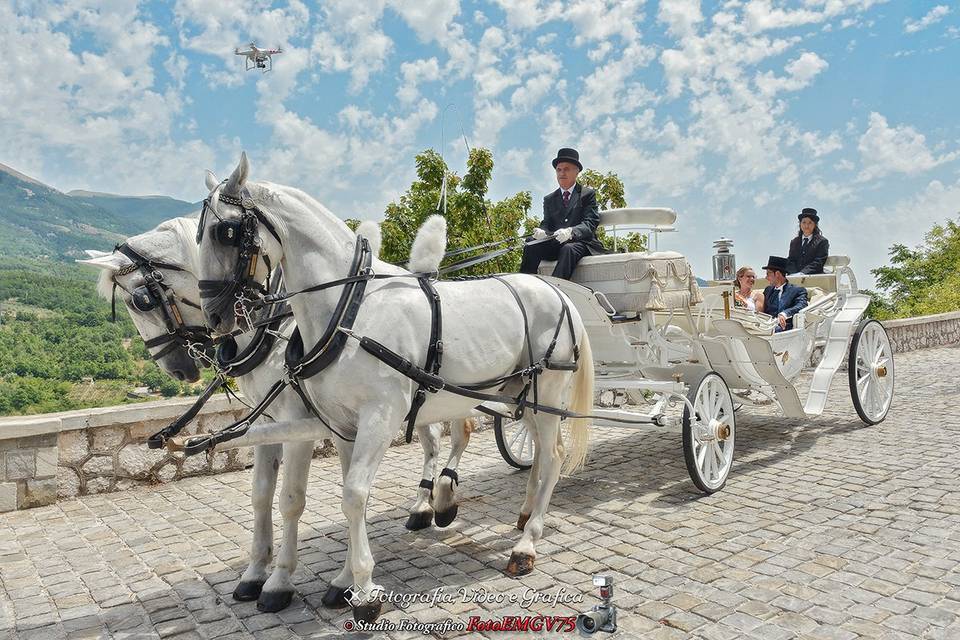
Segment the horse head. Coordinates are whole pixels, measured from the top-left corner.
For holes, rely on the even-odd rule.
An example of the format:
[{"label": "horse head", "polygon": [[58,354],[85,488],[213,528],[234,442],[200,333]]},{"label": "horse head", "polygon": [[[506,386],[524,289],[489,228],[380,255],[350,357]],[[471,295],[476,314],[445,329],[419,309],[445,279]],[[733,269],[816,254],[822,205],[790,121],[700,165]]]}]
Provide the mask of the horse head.
[{"label": "horse head", "polygon": [[246,154],[242,153],[239,164],[228,179],[221,183],[208,171],[206,177],[206,185],[211,192],[204,202],[196,237],[199,255],[200,292],[201,304],[207,325],[220,334],[232,331],[237,323],[237,314],[243,312],[246,302],[255,299],[263,292],[261,284],[268,278],[273,267],[279,265],[282,258],[282,247],[274,224],[261,209],[264,190],[257,185],[248,184],[249,164]]},{"label": "horse head", "polygon": [[110,253],[88,251],[89,259],[76,261],[102,269],[98,282],[98,293],[107,300],[119,295],[153,358],[164,372],[181,381],[194,382],[200,378],[199,366],[189,351],[189,344],[206,339],[202,313],[198,306],[199,294],[195,272],[195,258],[187,248],[191,245],[183,240],[196,231],[196,219],[178,218],[163,223],[152,231],[133,237]]}]

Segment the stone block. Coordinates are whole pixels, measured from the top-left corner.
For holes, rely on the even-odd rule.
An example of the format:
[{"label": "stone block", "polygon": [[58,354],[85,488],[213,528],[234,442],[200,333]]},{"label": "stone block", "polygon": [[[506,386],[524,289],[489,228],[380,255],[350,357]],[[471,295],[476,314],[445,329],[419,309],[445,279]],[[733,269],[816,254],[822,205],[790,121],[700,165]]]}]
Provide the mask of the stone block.
[{"label": "stone block", "polygon": [[219,451],[214,453],[212,464],[212,470],[215,472],[221,472],[227,469],[230,463],[229,451]]},{"label": "stone block", "polygon": [[209,472],[210,468],[210,462],[206,454],[202,455],[199,454],[191,456],[185,457],[180,470],[181,477],[201,475]]},{"label": "stone block", "polygon": [[56,502],[57,492],[57,482],[56,478],[47,478],[40,480],[28,480],[22,484],[18,501],[20,509],[30,508],[49,505]]},{"label": "stone block", "polygon": [[36,450],[30,449],[17,449],[5,451],[5,476],[7,480],[12,480],[32,478],[35,476],[36,464]]},{"label": "stone block", "polygon": [[86,431],[82,430],[60,432],[58,441],[59,459],[61,464],[76,464],[81,462],[86,458],[89,453],[88,435]]},{"label": "stone block", "polygon": [[134,478],[146,479],[154,467],[163,461],[168,455],[167,451],[162,449],[156,450],[147,448],[144,444],[131,443],[121,448],[118,454],[118,467],[116,471],[118,475]]},{"label": "stone block", "polygon": [[251,467],[253,464],[253,447],[243,447],[235,450],[234,457],[235,464],[241,469]]},{"label": "stone block", "polygon": [[5,512],[12,511],[17,509],[17,504],[18,490],[16,482],[4,482],[0,484],[0,512]]},{"label": "stone block", "polygon": [[126,430],[122,427],[99,427],[91,430],[93,451],[96,453],[112,453],[122,444],[126,436]]},{"label": "stone block", "polygon": [[107,474],[111,475],[115,472],[113,457],[108,455],[94,455],[83,465],[82,470],[84,474]]},{"label": "stone block", "polygon": [[178,470],[175,462],[171,461],[160,468],[156,473],[158,479],[162,482],[168,482],[172,480],[176,477]]},{"label": "stone block", "polygon": [[56,481],[57,479],[57,497],[62,498],[73,497],[79,495],[80,491],[80,479],[76,472],[71,468],[67,467],[59,467],[57,470]]},{"label": "stone block", "polygon": [[110,491],[113,479],[106,477],[101,477],[97,478],[91,478],[86,481],[85,494],[93,494],[102,493]]},{"label": "stone block", "polygon": [[138,443],[146,442],[147,438],[169,425],[173,421],[164,419],[162,420],[150,420],[131,424],[129,427],[129,437],[131,442]]},{"label": "stone block", "polygon": [[58,449],[56,446],[39,448],[36,455],[36,477],[41,478],[52,477],[56,475],[58,463]]}]

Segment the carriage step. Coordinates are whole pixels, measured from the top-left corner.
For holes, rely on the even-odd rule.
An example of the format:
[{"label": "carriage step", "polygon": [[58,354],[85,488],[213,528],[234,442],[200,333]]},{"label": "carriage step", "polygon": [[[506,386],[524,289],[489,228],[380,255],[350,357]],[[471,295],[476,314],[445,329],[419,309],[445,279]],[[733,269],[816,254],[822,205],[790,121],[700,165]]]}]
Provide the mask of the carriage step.
[{"label": "carriage step", "polygon": [[865,294],[851,294],[846,297],[843,307],[833,319],[825,347],[819,364],[814,372],[804,410],[809,415],[821,415],[825,407],[828,393],[832,380],[848,351],[849,340],[871,300]]}]

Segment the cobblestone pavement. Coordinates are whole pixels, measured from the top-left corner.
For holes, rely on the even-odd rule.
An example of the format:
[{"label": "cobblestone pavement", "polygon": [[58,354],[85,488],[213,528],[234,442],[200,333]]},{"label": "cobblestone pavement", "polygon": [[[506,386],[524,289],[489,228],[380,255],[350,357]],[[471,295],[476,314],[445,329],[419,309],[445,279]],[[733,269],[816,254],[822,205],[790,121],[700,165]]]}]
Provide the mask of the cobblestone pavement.
[{"label": "cobblestone pavement", "polygon": [[[960,385],[953,371],[960,349],[940,348],[900,355],[897,362],[898,394],[887,422],[869,428],[854,413],[843,372],[836,377],[828,416],[809,420],[779,420],[768,408],[746,408],[738,414],[737,459],[725,490],[708,497],[697,493],[687,476],[677,429],[596,429],[587,470],[558,483],[534,573],[516,581],[503,575],[510,548],[520,535],[514,527],[527,476],[501,462],[491,430],[475,434],[461,468],[461,515],[450,528],[408,532],[402,526],[419,472],[419,450],[401,446],[388,452],[369,507],[371,545],[378,562],[374,576],[385,588],[414,594],[442,586],[446,593],[556,593],[561,586],[584,600],[570,605],[473,603],[415,604],[405,612],[387,607],[383,619],[431,621],[528,613],[568,616],[598,603],[590,576],[601,571],[614,576],[621,638],[960,638],[960,471],[958,463]],[[69,500],[50,507],[5,514],[0,519],[0,636],[24,638],[235,638],[342,637],[347,614],[322,609],[319,599],[344,558],[346,533],[340,506],[340,471],[335,458],[313,462],[307,508],[301,526],[297,598],[279,614],[258,613],[255,603],[235,603],[229,595],[245,563],[251,524],[250,471],[184,480],[173,484]],[[415,633],[389,632],[389,637],[422,637]],[[490,632],[485,637],[510,637],[514,634]]]}]

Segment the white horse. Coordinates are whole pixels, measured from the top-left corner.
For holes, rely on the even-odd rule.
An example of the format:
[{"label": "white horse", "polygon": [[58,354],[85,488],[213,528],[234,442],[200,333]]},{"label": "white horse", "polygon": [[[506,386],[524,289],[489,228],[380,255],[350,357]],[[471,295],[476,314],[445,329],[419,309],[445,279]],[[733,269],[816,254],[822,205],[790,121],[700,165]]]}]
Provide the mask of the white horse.
[{"label": "white horse", "polygon": [[[235,599],[244,601],[257,599],[260,611],[278,611],[289,605],[294,591],[292,576],[297,564],[298,523],[304,509],[307,478],[314,445],[313,439],[255,446],[252,494],[254,528],[249,563],[233,593]],[[175,298],[185,325],[203,326],[202,312],[190,302],[199,300],[198,275],[197,218],[170,219],[151,231],[128,239],[127,244],[145,258],[178,266],[183,270],[161,269],[164,284]],[[141,312],[131,304],[131,293],[143,284],[143,275],[137,270],[130,271],[133,264],[129,257],[118,251],[111,253],[88,251],[91,259],[77,261],[102,269],[97,291],[105,298],[110,299],[116,282],[132,320],[145,341],[162,336],[168,331],[163,308]],[[448,525],[456,514],[457,504],[453,485],[440,482],[435,492],[421,486],[406,525],[411,530],[429,526],[435,514],[439,527]],[[283,346],[279,343],[256,370],[235,379],[246,397],[256,403],[284,373]],[[200,378],[197,363],[183,346],[170,350],[156,361],[166,373],[180,380],[195,381]],[[435,238],[445,232],[434,224],[422,227],[415,242],[411,259],[427,269],[439,263],[444,248],[437,249]],[[435,476],[442,424],[417,425],[417,431],[424,453],[423,479],[432,482]],[[284,522],[282,543],[273,572],[267,572],[273,553],[272,505],[281,459],[285,470],[279,506]],[[289,390],[281,394],[268,409],[268,414],[284,419],[308,419],[313,418],[296,394]],[[452,424],[452,448],[447,466],[455,470],[469,439],[473,421]],[[357,232],[370,239],[372,246],[379,248],[379,227],[374,223],[363,223]],[[244,350],[253,336],[251,331],[237,337],[238,352]],[[280,326],[280,333],[288,338],[294,327],[289,318]],[[319,424],[315,438],[332,437],[328,430]],[[330,606],[346,606],[340,599],[326,603]],[[350,460],[341,457],[341,463],[347,468]]]},{"label": "white horse", "polygon": [[[588,338],[576,308],[558,289],[537,277],[517,274],[498,279],[438,282],[435,286],[441,298],[443,333],[443,378],[458,384],[478,383],[506,376],[530,364],[527,337],[535,359],[541,357],[555,339],[554,363],[572,363],[580,343],[579,367],[575,370],[545,369],[540,375],[538,400],[543,406],[566,407],[579,414],[590,413],[593,401],[593,367]],[[344,483],[342,507],[351,528],[347,564],[331,587],[351,589],[355,619],[372,620],[379,614],[380,604],[372,577],[374,562],[367,537],[365,512],[372,482],[386,450],[410,408],[417,384],[360,348],[357,341],[349,340],[337,359],[318,375],[302,380],[302,385],[332,427],[343,433],[356,433],[355,443],[343,443],[351,462]],[[238,248],[222,243],[216,233],[241,222],[240,207],[220,201],[221,194],[257,207],[263,217],[254,231],[261,255],[282,266],[288,291],[296,291],[349,276],[357,242],[355,235],[335,215],[300,190],[273,183],[248,183],[249,166],[245,153],[227,182],[212,187],[202,231],[200,279],[224,282],[237,272]],[[557,415],[528,409],[521,418],[536,440],[535,458],[518,524],[524,533],[513,549],[506,572],[518,576],[532,571],[536,543],[542,535],[545,515],[566,454],[566,469],[578,469],[586,455],[588,435],[586,419],[570,419],[570,451],[565,452]],[[429,306],[415,279],[369,280],[351,335],[372,338],[413,362],[421,362],[429,340],[431,321]],[[342,286],[293,297],[290,302],[307,350],[321,337],[336,308]],[[417,419],[423,424],[469,415],[479,401],[443,391],[429,395]],[[203,304],[209,326],[222,333],[234,329],[236,317],[208,297]],[[307,437],[311,424],[296,421],[276,426],[291,437]],[[374,259],[371,266],[376,274],[406,274],[405,270]],[[511,377],[499,393],[515,395],[522,389],[523,381]],[[525,316],[509,288],[513,288],[526,310]],[[568,309],[570,332],[561,310]]]}]

